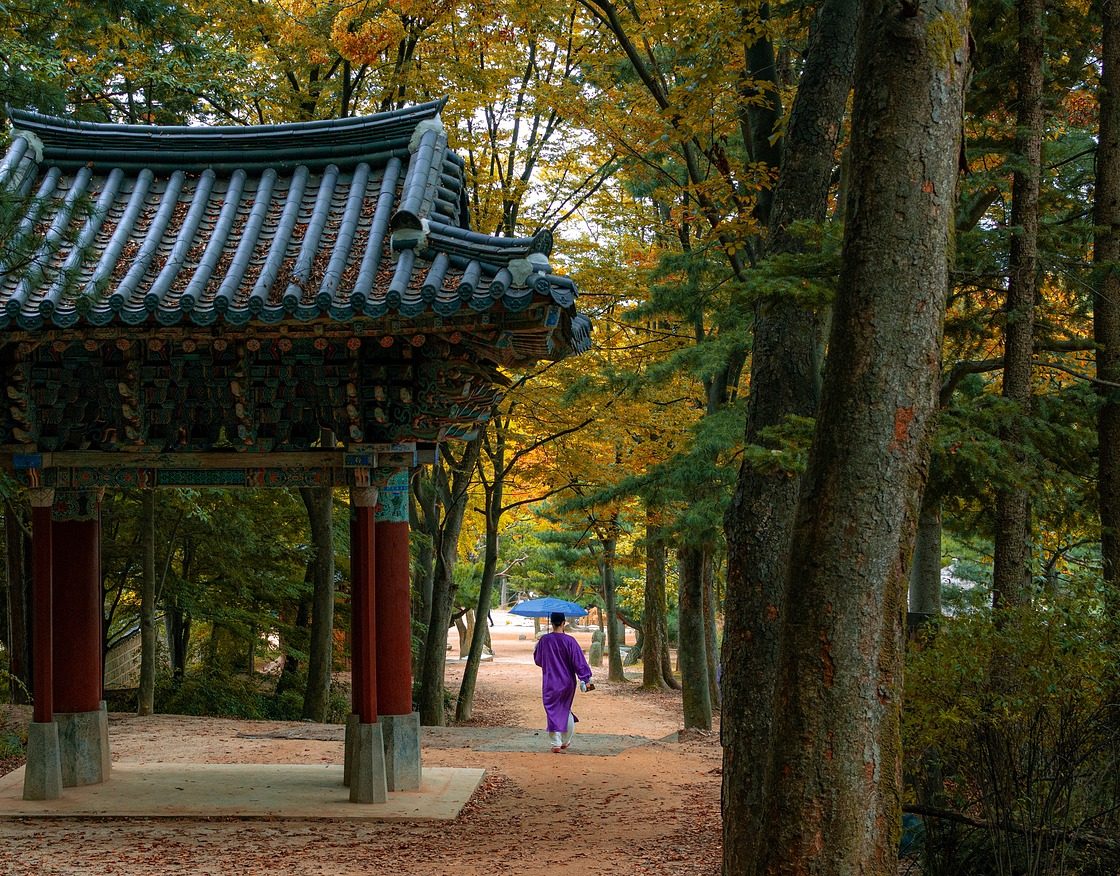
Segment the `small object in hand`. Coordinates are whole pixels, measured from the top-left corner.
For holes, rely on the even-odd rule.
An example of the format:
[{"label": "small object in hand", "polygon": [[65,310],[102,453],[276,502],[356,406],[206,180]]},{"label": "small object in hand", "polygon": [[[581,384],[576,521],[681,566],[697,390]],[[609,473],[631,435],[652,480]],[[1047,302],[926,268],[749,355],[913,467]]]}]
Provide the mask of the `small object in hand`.
[{"label": "small object in hand", "polygon": [[595,686],[593,682],[587,682],[585,688],[586,691],[591,691],[595,690]]}]

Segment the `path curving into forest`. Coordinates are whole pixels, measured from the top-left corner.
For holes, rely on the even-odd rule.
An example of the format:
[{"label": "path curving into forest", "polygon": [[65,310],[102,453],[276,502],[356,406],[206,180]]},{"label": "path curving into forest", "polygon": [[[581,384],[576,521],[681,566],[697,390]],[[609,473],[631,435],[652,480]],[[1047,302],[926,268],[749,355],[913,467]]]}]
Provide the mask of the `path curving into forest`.
[{"label": "path curving into forest", "polygon": [[[481,665],[471,732],[432,733],[422,752],[426,766],[477,767],[487,770],[481,787],[456,821],[398,823],[206,820],[0,820],[0,876],[50,876],[66,874],[269,874],[273,876],[354,876],[383,870],[404,876],[475,876],[479,874],[564,874],[568,876],[713,876],[719,872],[720,842],[719,804],[720,754],[717,734],[676,741],[681,711],[679,694],[641,691],[639,666],[631,684],[598,683],[596,692],[577,696],[575,709],[581,720],[572,750],[558,756],[548,751],[539,696],[539,671],[532,663],[533,627],[496,613],[492,635],[496,656]],[[275,738],[276,734],[308,725],[188,717],[112,715],[110,729],[114,759],[124,761],[341,763],[342,749],[336,738]],[[462,671],[456,644],[448,656],[448,686],[456,690]],[[624,740],[612,746],[597,745],[600,737]],[[586,647],[590,632],[576,634]]]}]

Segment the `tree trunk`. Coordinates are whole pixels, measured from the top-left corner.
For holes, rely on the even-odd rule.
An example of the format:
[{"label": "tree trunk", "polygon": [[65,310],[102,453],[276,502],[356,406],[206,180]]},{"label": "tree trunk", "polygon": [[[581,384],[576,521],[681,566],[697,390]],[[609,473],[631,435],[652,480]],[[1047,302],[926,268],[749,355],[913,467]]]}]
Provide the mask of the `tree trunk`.
[{"label": "tree trunk", "polygon": [[498,529],[500,522],[504,497],[505,447],[505,431],[500,427],[500,421],[496,416],[493,421],[499,425],[492,449],[488,451],[493,469],[493,482],[485,486],[485,531],[483,567],[475,615],[476,621],[474,633],[471,637],[467,661],[457,700],[455,719],[458,724],[471,719],[473,712],[473,704],[478,672],[488,631],[488,621],[498,559],[499,539]]},{"label": "tree trunk", "polygon": [[[296,605],[296,616],[294,622],[288,626],[287,635],[281,640],[281,647],[284,654],[280,677],[276,689],[277,696],[291,689],[295,688],[300,666],[300,655],[307,652],[309,640],[309,628],[311,612],[311,597],[305,594]],[[305,582],[310,586],[312,569],[310,564],[305,574]]]},{"label": "tree trunk", "polygon": [[9,672],[19,682],[11,684],[11,696],[14,703],[29,703],[32,687],[31,634],[32,628],[30,590],[31,581],[30,564],[31,553],[29,532],[21,522],[22,508],[10,500],[5,502],[6,565],[8,588],[9,636],[8,640]]},{"label": "tree trunk", "polygon": [[300,487],[299,491],[308,513],[314,550],[311,577],[313,588],[307,683],[302,714],[303,718],[318,722],[325,722],[328,709],[333,652],[334,608],[335,597],[332,511],[333,497],[330,487]]},{"label": "tree trunk", "polygon": [[646,540],[646,572],[642,626],[643,688],[669,689],[671,677],[665,678],[664,667],[669,660],[668,641],[666,581],[666,560],[667,548],[663,528],[653,523],[647,515]]},{"label": "tree trunk", "polygon": [[[173,680],[177,683],[182,682],[185,672],[188,655],[191,621],[190,615],[180,606],[178,593],[165,598],[165,628],[167,633],[169,657],[171,663]],[[190,580],[193,565],[194,545],[190,538],[184,538],[182,547],[181,570],[181,580],[185,582]]]},{"label": "tree trunk", "polygon": [[[412,591],[414,595],[413,617],[427,621],[431,614],[432,597],[435,568],[435,559],[429,519],[435,515],[434,503],[422,502],[417,493],[426,487],[419,476],[412,478],[409,503],[410,517],[410,532],[423,533],[426,537],[416,538],[417,556],[413,569]],[[419,677],[423,656],[423,646],[414,656],[413,677]],[[423,505],[424,516],[419,515]]]},{"label": "tree trunk", "polygon": [[455,616],[453,623],[457,631],[459,640],[459,656],[462,660],[469,651],[469,638],[472,634],[473,620],[467,617],[469,611]]},{"label": "tree trunk", "polygon": [[[484,435],[481,440],[480,449],[485,445],[493,473],[493,481],[487,484],[483,477],[485,500],[484,514],[486,522],[483,567],[475,616],[477,620],[475,634],[471,636],[467,661],[456,705],[456,722],[468,721],[473,713],[473,700],[484,646],[489,637],[488,620],[498,558],[498,529],[503,511],[504,487],[506,470],[505,461],[506,435],[496,408],[492,422],[497,426],[493,443],[487,443]],[[478,635],[479,623],[486,635]]]},{"label": "tree trunk", "polygon": [[901,798],[900,716],[906,575],[928,457],[929,427],[935,412],[967,50],[966,9],[961,0],[924,0],[904,6],[881,0],[867,4],[861,24],[852,130],[852,178],[836,306],[820,409],[792,539],[785,591],[786,605],[761,842],[757,859],[739,862],[733,873],[892,876],[896,875]]},{"label": "tree trunk", "polygon": [[617,540],[613,534],[601,539],[603,551],[599,559],[603,595],[606,608],[606,629],[608,660],[608,680],[615,682],[626,682],[620,651],[622,636],[617,614],[614,574],[615,551]]},{"label": "tree trunk", "polygon": [[941,541],[942,534],[940,498],[932,496],[924,497],[919,519],[909,579],[909,589],[908,612],[928,618],[938,618],[941,614]]},{"label": "tree trunk", "polygon": [[678,549],[679,575],[679,627],[680,631],[679,660],[683,693],[683,719],[685,728],[709,731],[711,727],[712,707],[706,655],[706,642],[703,600],[704,550],[696,546],[683,546]]},{"label": "tree trunk", "polygon": [[[426,618],[431,614],[431,596],[432,584],[436,577],[436,552],[432,548],[431,539],[418,539],[417,562],[413,567],[412,591],[417,597],[416,611],[412,616]],[[419,500],[416,493],[423,489],[419,478],[412,478],[412,490],[409,494],[409,524],[411,531],[429,533],[428,516],[436,514],[429,502]],[[422,508],[424,514],[423,518],[419,515]]]},{"label": "tree trunk", "polygon": [[[1038,255],[1039,209],[1043,124],[1044,0],[1018,0],[1018,47],[1016,155],[1018,160],[1013,177],[1008,289],[1005,310],[1003,396],[1014,403],[1011,418],[1001,430],[1001,437],[1021,466],[1025,466],[1024,422],[1031,412],[1034,310],[1038,289],[1039,264]],[[1032,576],[1030,498],[1026,487],[1003,487],[997,492],[993,573],[993,605],[1005,608],[1030,601]]]},{"label": "tree trunk", "polygon": [[1096,370],[1102,402],[1098,416],[1099,511],[1101,527],[1101,549],[1110,621],[1120,639],[1120,399],[1116,387],[1120,382],[1120,7],[1107,0],[1098,5],[1103,22],[1101,87],[1098,92],[1100,111],[1096,164],[1094,261],[1097,273],[1094,301],[1094,336],[1097,343]]},{"label": "tree trunk", "polygon": [[708,679],[710,704],[714,710],[719,710],[721,701],[720,682],[720,674],[717,670],[719,663],[717,627],[716,622],[718,597],[715,584],[715,561],[710,549],[705,548],[703,558],[702,591],[704,620],[706,673]]},{"label": "tree trunk", "polygon": [[140,615],[141,649],[141,660],[138,699],[138,716],[153,715],[157,655],[156,642],[156,579],[155,556],[155,525],[156,507],[155,490],[142,490],[142,508],[141,512],[143,569]]},{"label": "tree trunk", "polygon": [[[728,571],[722,651],[723,841],[725,874],[746,872],[764,839],[760,820],[770,742],[780,639],[785,610],[784,584],[788,549],[801,481],[796,473],[764,471],[743,463],[725,523],[728,554]],[[824,222],[840,132],[851,82],[859,11],[859,0],[824,0],[813,24],[804,69],[782,141],[781,165],[770,216],[768,254],[799,251],[803,243],[791,232],[797,221]],[[816,416],[819,395],[824,317],[796,302],[782,298],[756,307],[745,441],[758,444],[765,429],[782,424],[791,415]]]},{"label": "tree trunk", "polygon": [[436,559],[431,612],[424,644],[424,655],[420,676],[419,707],[421,724],[428,726],[443,726],[445,722],[444,707],[444,685],[447,639],[456,590],[453,574],[458,552],[458,542],[467,505],[468,490],[480,452],[481,438],[477,437],[466,444],[461,459],[456,463],[447,451],[443,453],[434,473],[437,477],[443,509],[443,517],[435,531],[433,545]]}]

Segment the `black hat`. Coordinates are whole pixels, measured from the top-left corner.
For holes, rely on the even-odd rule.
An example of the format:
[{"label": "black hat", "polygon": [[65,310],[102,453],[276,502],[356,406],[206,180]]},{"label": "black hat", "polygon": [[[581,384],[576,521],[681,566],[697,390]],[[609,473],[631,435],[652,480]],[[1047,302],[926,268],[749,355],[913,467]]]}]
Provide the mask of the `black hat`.
[{"label": "black hat", "polygon": [[552,626],[561,626],[565,623],[566,617],[563,612],[551,612],[550,619]]}]

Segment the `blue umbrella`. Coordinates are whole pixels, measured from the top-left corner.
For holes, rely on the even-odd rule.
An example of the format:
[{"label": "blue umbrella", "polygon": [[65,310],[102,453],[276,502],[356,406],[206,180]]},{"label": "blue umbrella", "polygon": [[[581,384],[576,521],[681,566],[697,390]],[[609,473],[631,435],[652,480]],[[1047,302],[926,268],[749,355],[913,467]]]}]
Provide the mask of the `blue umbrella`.
[{"label": "blue umbrella", "polygon": [[554,597],[542,597],[521,602],[509,610],[511,614],[527,617],[546,617],[555,612],[562,612],[569,618],[583,617],[587,614],[587,610],[576,603]]}]

